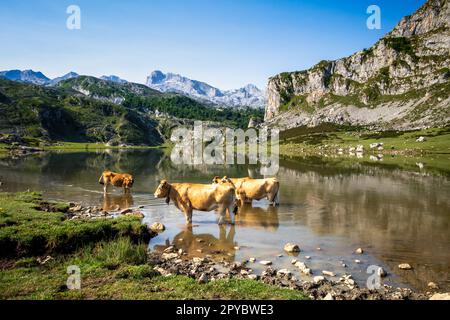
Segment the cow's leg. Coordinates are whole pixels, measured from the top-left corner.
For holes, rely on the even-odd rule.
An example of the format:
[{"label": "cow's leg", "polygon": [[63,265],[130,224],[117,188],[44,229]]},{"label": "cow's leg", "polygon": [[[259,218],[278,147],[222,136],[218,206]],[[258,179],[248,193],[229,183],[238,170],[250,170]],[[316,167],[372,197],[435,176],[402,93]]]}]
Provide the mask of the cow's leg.
[{"label": "cow's leg", "polygon": [[104,193],[106,196],[107,193],[108,183],[105,183],[104,186]]},{"label": "cow's leg", "polygon": [[231,224],[234,225],[235,223],[235,208],[236,208],[234,203],[230,205],[228,209],[229,215],[231,220]]},{"label": "cow's leg", "polygon": [[275,202],[275,206],[279,206],[280,205],[279,196],[279,191],[277,191],[274,202]]},{"label": "cow's leg", "polygon": [[218,210],[219,214],[219,219],[218,224],[221,225],[225,224],[226,222],[226,208],[221,208]]},{"label": "cow's leg", "polygon": [[191,208],[187,208],[185,211],[185,216],[187,225],[192,225],[192,221],[193,211]]}]

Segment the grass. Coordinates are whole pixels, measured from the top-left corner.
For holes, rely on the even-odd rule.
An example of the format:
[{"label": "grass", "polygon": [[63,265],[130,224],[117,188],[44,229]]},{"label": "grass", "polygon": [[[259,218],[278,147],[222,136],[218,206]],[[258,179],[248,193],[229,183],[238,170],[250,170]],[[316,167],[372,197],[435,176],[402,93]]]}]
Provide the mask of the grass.
[{"label": "grass", "polygon": [[[302,149],[304,153],[314,153],[323,152],[324,146],[335,152],[340,148],[344,149],[361,145],[365,147],[367,153],[370,149],[370,144],[375,143],[384,143],[384,150],[376,153],[395,154],[450,154],[450,128],[435,128],[423,130],[402,132],[398,131],[371,132],[358,128],[351,128],[331,126],[325,126],[312,130],[304,127],[292,129],[282,133],[280,137],[281,140],[280,153],[286,155],[293,155],[298,154]],[[422,136],[426,138],[426,142],[417,142],[417,139]]]},{"label": "grass", "polygon": [[[107,219],[83,221],[70,221],[65,219],[64,212],[69,208],[64,204],[43,202],[40,194],[34,193],[22,193],[16,194],[0,193],[0,257],[23,256],[72,252],[87,244],[117,237],[125,236],[137,241],[150,239],[150,234],[148,230],[137,218],[129,217],[122,217],[115,219]],[[44,208],[50,212],[43,211]]]},{"label": "grass", "polygon": [[[113,220],[85,221],[66,221],[63,213],[68,207],[64,204],[45,202],[38,193],[22,193],[16,194],[0,193],[0,299],[149,299],[305,299],[303,292],[280,288],[249,280],[222,280],[199,285],[194,279],[183,276],[164,277],[159,275],[148,262],[148,230],[138,219],[121,217]],[[66,283],[69,276],[68,266],[78,266],[81,274],[81,290],[69,290]],[[52,258],[43,265],[41,257],[51,254]]]},{"label": "grass", "polygon": [[[117,255],[119,264],[114,267],[110,266],[110,253],[117,249],[117,242],[106,242],[82,250],[70,256],[60,257],[50,261],[45,265],[29,264],[24,266],[21,260],[12,268],[3,269],[0,274],[0,299],[123,299],[130,300],[205,299],[306,299],[305,295],[299,291],[278,288],[255,281],[247,280],[220,280],[211,282],[207,284],[199,284],[193,279],[183,276],[176,276],[164,277],[157,274],[145,260],[143,255],[138,253],[139,260],[133,252],[144,252],[146,246],[133,244],[128,240],[119,240],[123,251]],[[66,283],[68,277],[67,266],[79,266],[81,273],[81,290],[68,290]]]}]

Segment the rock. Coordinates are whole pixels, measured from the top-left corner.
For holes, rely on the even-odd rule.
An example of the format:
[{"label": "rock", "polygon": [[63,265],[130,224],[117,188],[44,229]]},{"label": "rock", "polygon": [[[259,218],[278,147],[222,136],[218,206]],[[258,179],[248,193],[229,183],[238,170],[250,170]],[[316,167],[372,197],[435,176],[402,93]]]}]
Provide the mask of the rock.
[{"label": "rock", "polygon": [[300,247],[298,245],[290,243],[288,243],[284,246],[284,250],[287,252],[291,253],[295,253],[300,252]]},{"label": "rock", "polygon": [[136,217],[140,219],[144,219],[145,217],[146,216],[142,213],[138,211],[136,212],[127,213],[126,216],[131,216]]},{"label": "rock", "polygon": [[298,261],[297,259],[293,259],[291,262],[291,264],[295,265]]},{"label": "rock", "polygon": [[363,254],[364,252],[362,248],[358,248],[355,252],[358,254]]},{"label": "rock", "polygon": [[330,277],[334,277],[336,276],[335,273],[334,273],[330,271],[322,271],[322,274]]},{"label": "rock", "polygon": [[203,258],[195,257],[191,260],[196,264],[200,264],[204,262],[204,259]]},{"label": "rock", "polygon": [[208,276],[204,273],[202,273],[198,280],[198,283],[203,284],[205,284],[209,282],[209,280]]},{"label": "rock", "polygon": [[253,274],[249,274],[247,277],[248,279],[253,280],[258,280],[258,276]]},{"label": "rock", "polygon": [[361,261],[357,259],[353,261],[357,264],[361,264]]},{"label": "rock", "polygon": [[437,293],[439,294],[435,294],[428,300],[450,300],[450,293]]},{"label": "rock", "polygon": [[398,267],[399,269],[404,270],[410,270],[413,268],[407,263],[403,263],[402,265],[401,263]]},{"label": "rock", "polygon": [[235,246],[234,249],[238,251],[239,249],[240,251],[240,247],[239,246]]},{"label": "rock", "polygon": [[429,282],[428,285],[429,288],[434,290],[438,290],[439,288],[439,286],[437,284],[433,282]]},{"label": "rock", "polygon": [[330,293],[329,293],[322,299],[325,300],[335,300],[333,295]]},{"label": "rock", "polygon": [[356,149],[356,152],[359,153],[363,153],[364,151],[364,146],[362,145],[358,145]]},{"label": "rock", "polygon": [[323,250],[319,247],[315,249],[318,251],[322,251]]},{"label": "rock", "polygon": [[251,263],[255,263],[256,262],[256,258],[252,258],[254,257],[250,258],[249,260]]},{"label": "rock", "polygon": [[174,253],[164,253],[160,256],[164,259],[167,260],[172,260],[178,258],[178,254]]},{"label": "rock", "polygon": [[148,228],[152,231],[156,233],[160,233],[164,231],[165,231],[165,227],[162,223],[156,222],[154,223]]},{"label": "rock", "polygon": [[312,258],[309,256],[305,256],[306,261],[307,260],[310,260]]},{"label": "rock", "polygon": [[425,142],[426,140],[426,138],[422,136],[418,138],[417,138],[416,142]]},{"label": "rock", "polygon": [[120,212],[120,215],[125,215],[133,212],[134,211],[130,208],[126,209],[125,209]]},{"label": "rock", "polygon": [[260,264],[263,265],[267,266],[272,265],[272,262],[267,260],[260,261]]},{"label": "rock", "polygon": [[344,268],[347,268],[347,265],[344,263],[343,262],[341,266]]},{"label": "rock", "polygon": [[325,277],[321,276],[316,276],[313,278],[313,282],[316,284],[318,284],[324,281],[325,281]]},{"label": "rock", "polygon": [[282,269],[278,271],[277,274],[279,276],[291,275],[291,272],[287,269]]}]

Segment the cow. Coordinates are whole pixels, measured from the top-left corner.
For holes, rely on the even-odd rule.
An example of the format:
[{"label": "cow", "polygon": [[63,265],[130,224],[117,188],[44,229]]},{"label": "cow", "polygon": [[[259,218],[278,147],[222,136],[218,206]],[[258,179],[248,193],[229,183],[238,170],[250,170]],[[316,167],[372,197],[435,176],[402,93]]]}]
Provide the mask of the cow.
[{"label": "cow", "polygon": [[227,210],[231,219],[231,224],[235,224],[235,215],[237,211],[235,189],[229,185],[212,185],[185,183],[170,183],[166,180],[161,180],[154,194],[155,198],[165,198],[168,205],[172,201],[176,207],[184,213],[188,225],[192,224],[192,218],[193,210],[207,212],[215,210],[219,213],[219,225],[224,224]]},{"label": "cow", "polygon": [[267,198],[270,204],[278,206],[279,204],[279,191],[280,185],[279,181],[275,178],[258,179],[246,178],[231,178],[225,177],[221,178],[217,176],[213,180],[213,184],[217,184],[221,185],[226,184],[230,184],[234,185],[236,191],[236,195],[238,202],[242,205],[246,203],[252,203],[253,199],[257,201],[262,199]]},{"label": "cow", "polygon": [[132,175],[124,173],[115,173],[108,170],[107,170],[102,173],[102,174],[99,179],[99,184],[104,185],[104,194],[107,194],[107,189],[109,185],[111,185],[118,188],[123,188],[125,194],[130,193],[132,187],[134,183],[134,180]]}]

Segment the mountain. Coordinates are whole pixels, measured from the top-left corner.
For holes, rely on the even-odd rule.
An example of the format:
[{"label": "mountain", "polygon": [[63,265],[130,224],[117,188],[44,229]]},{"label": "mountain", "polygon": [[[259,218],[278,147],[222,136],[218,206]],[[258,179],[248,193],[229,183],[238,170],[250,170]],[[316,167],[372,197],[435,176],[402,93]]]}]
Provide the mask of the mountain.
[{"label": "mountain", "polygon": [[102,76],[100,79],[113,82],[120,83],[127,83],[127,81],[118,77],[119,76],[111,75],[109,76]]},{"label": "mountain", "polygon": [[40,72],[36,72],[32,70],[23,70],[25,71],[17,70],[11,70],[7,71],[1,71],[0,73],[0,77],[5,78],[9,80],[22,82],[35,84],[40,85],[44,85],[50,82],[50,79]]},{"label": "mountain", "polygon": [[79,74],[78,74],[74,72],[69,72],[63,76],[52,79],[49,84],[51,85],[55,85],[62,81],[70,79],[79,77]]},{"label": "mountain", "polygon": [[404,17],[392,31],[387,34],[371,47],[344,58],[333,61],[322,61],[308,70],[282,73],[269,79],[267,91],[268,102],[265,114],[266,125],[285,129],[302,126],[315,126],[321,123],[333,123],[342,125],[371,126],[382,129],[413,129],[431,126],[444,126],[450,124],[450,55],[449,2],[445,0],[429,0],[411,16]]},{"label": "mountain", "polygon": [[[161,144],[163,140],[157,127],[159,123],[147,114],[138,110],[121,105],[95,99],[81,94],[69,88],[63,86],[53,87],[34,85],[0,78],[0,135],[2,139],[20,141],[32,143],[43,141],[97,142],[115,145],[125,144],[130,145],[146,145],[155,146]],[[73,81],[78,79],[64,80]]]},{"label": "mountain", "polygon": [[255,86],[251,84],[239,89],[227,91],[223,91],[206,83],[191,79],[177,74],[171,73],[164,74],[164,73],[156,69],[147,79],[147,85],[152,88],[164,92],[172,92],[182,94],[204,102],[208,102],[218,106],[233,107],[244,107],[263,108],[265,107],[266,101],[264,93]]}]

